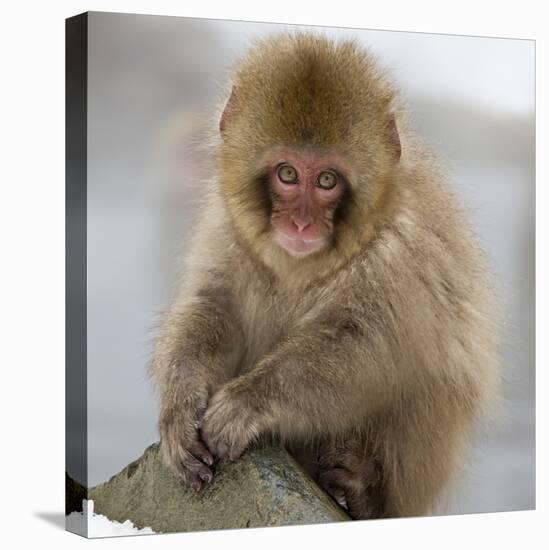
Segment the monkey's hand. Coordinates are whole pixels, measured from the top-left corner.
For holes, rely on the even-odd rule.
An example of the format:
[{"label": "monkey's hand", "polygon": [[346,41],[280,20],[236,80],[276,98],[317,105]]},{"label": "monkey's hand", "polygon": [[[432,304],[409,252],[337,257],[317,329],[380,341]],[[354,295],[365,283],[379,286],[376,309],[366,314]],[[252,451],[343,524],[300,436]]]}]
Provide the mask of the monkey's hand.
[{"label": "monkey's hand", "polygon": [[213,463],[213,457],[201,439],[198,426],[206,408],[206,398],[199,398],[189,394],[184,400],[175,402],[175,406],[162,411],[159,422],[161,455],[168,466],[184,483],[199,492],[203,487],[213,479],[213,474],[210,467]]},{"label": "monkey's hand", "polygon": [[382,476],[378,463],[365,450],[359,438],[337,443],[332,442],[322,445],[319,452],[318,465],[319,469],[318,482],[322,488],[332,496],[341,506],[345,507],[353,519],[367,519],[373,517],[378,517],[383,505],[381,498]]},{"label": "monkey's hand", "polygon": [[222,387],[212,398],[202,421],[201,430],[203,438],[211,452],[219,458],[231,460],[236,460],[249,445],[260,436],[260,414],[251,404],[238,379],[236,379]]}]

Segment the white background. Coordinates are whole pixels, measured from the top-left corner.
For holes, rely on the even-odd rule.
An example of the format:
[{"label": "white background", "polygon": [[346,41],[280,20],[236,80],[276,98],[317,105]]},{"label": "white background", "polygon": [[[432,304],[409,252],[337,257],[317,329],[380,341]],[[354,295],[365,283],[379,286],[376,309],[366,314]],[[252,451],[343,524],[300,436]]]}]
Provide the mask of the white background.
[{"label": "white background", "polygon": [[[64,307],[64,18],[86,10],[115,11],[359,27],[531,38],[537,39],[538,182],[546,181],[547,129],[547,25],[541,2],[457,2],[451,5],[443,2],[388,2],[372,4],[338,1],[336,5],[277,1],[271,8],[234,0],[228,4],[201,1],[198,7],[172,2],[109,2],[14,3],[3,10],[1,24],[1,63],[2,193],[0,197],[2,280],[0,300],[3,327],[0,364],[4,370],[1,391],[3,437],[1,499],[4,543],[8,548],[36,544],[69,549],[83,544],[172,546],[245,547],[307,544],[322,547],[419,545],[423,548],[478,546],[488,544],[497,548],[541,547],[547,487],[543,466],[546,461],[546,378],[539,366],[544,364],[547,348],[541,337],[545,318],[542,308],[547,296],[542,287],[538,291],[537,340],[539,345],[537,378],[538,412],[538,511],[412,520],[394,520],[337,525],[161,536],[86,542],[61,530],[64,492]],[[541,215],[547,194],[540,184],[537,190],[538,233],[537,240],[537,281],[546,279],[546,256],[542,249],[546,227]]]}]

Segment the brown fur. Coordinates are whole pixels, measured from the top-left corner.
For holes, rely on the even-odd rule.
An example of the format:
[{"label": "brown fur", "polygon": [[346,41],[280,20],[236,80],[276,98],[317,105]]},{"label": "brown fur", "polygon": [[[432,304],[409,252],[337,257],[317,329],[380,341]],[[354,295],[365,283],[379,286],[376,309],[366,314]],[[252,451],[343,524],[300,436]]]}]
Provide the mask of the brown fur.
[{"label": "brown fur", "polygon": [[[357,518],[419,515],[430,513],[441,491],[455,473],[474,421],[498,386],[492,296],[482,256],[464,216],[430,155],[417,144],[397,105],[395,92],[369,55],[352,43],[337,44],[311,35],[277,36],[259,44],[235,70],[231,105],[222,118],[222,135],[216,142],[218,172],[196,230],[180,294],[164,322],[151,369],[161,395],[160,435],[165,461],[197,489],[209,479],[211,455],[200,446],[202,437],[214,454],[235,458],[251,443],[264,435],[280,438],[335,497],[344,495],[352,515]],[[315,148],[339,156],[352,167],[351,193],[330,247],[304,258],[291,257],[271,240],[267,198],[261,186],[262,159],[274,147]]]}]

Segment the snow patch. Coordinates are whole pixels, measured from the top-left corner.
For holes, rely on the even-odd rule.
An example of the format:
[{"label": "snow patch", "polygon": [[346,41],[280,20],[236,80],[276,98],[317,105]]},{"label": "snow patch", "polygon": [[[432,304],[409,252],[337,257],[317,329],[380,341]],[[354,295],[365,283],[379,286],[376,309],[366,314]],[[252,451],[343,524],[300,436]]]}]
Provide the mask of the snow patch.
[{"label": "snow patch", "polygon": [[149,526],[142,529],[136,527],[129,519],[122,523],[115,521],[109,519],[105,516],[94,513],[94,504],[93,500],[83,500],[83,512],[73,512],[66,517],[66,530],[91,538],[135,535],[156,534]]}]

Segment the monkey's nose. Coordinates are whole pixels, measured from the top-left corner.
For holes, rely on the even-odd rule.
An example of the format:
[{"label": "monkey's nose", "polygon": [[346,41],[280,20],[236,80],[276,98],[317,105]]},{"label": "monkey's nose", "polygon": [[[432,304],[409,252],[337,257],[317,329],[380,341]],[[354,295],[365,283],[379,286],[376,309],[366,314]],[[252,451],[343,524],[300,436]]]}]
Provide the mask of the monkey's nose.
[{"label": "monkey's nose", "polygon": [[311,223],[311,221],[310,217],[306,217],[295,215],[291,218],[293,223],[297,228],[299,232],[301,232],[307,228]]}]

